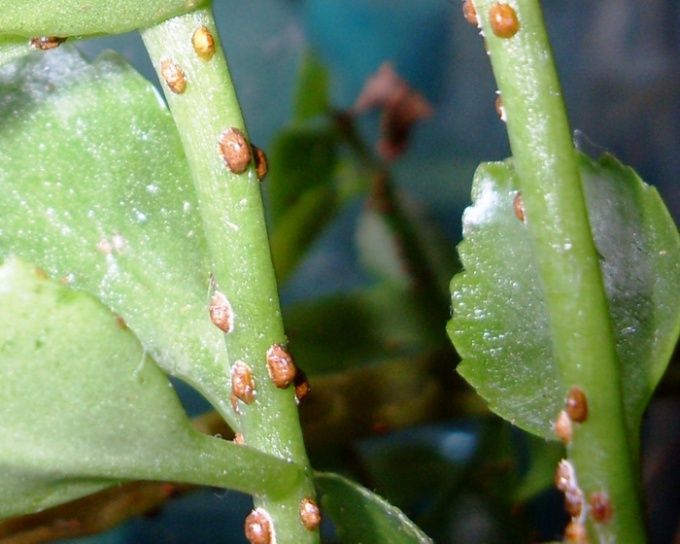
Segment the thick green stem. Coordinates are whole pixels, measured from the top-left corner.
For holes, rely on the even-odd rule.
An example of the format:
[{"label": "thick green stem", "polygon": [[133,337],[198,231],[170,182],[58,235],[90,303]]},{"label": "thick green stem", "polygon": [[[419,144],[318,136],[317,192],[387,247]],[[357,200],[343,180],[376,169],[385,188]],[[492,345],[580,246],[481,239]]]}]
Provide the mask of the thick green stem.
[{"label": "thick green stem", "polygon": [[515,166],[524,203],[526,221],[531,231],[547,302],[554,344],[565,393],[572,387],[579,387],[585,394],[589,406],[586,422],[576,424],[568,453],[586,500],[592,493],[603,492],[609,496],[613,509],[613,519],[607,524],[588,522],[591,542],[641,543],[646,540],[640,505],[637,466],[626,435],[619,365],[598,257],[591,234],[575,151],[547,36],[544,27],[538,0],[512,0],[507,4],[517,17],[519,28],[511,37],[498,37],[503,29],[510,35],[514,30],[511,17],[510,27],[496,24],[495,33],[489,17],[499,4],[491,0],[475,0],[477,14],[487,45],[500,94]]},{"label": "thick green stem", "polygon": [[[271,260],[258,178],[252,163],[228,166],[221,143],[226,131],[248,137],[210,8],[202,8],[192,13],[169,20],[142,33],[143,39],[158,73],[182,140],[193,178],[210,252],[215,289],[224,294],[222,309],[226,314],[226,346],[230,363],[242,362],[251,369],[255,396],[247,402],[235,400],[239,415],[240,431],[246,444],[299,465],[311,474],[304,446],[293,388],[279,389],[271,381],[267,366],[267,352],[272,345],[285,343],[276,283]],[[302,499],[315,496],[312,481],[309,475],[282,497],[255,496],[255,503],[270,515],[278,544],[318,543],[318,532],[307,529],[300,520],[299,510]],[[250,147],[236,145],[230,149],[238,154]],[[225,398],[231,394],[231,384],[224,383]],[[197,29],[199,41],[191,42]]]}]

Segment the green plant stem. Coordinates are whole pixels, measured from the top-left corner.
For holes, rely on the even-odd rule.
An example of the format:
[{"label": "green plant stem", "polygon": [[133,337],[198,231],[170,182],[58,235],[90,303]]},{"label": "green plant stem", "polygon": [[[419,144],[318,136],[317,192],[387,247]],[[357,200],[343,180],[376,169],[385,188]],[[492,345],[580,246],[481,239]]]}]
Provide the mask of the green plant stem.
[{"label": "green plant stem", "polygon": [[476,0],[475,5],[487,45],[505,113],[510,144],[524,202],[526,222],[531,231],[547,302],[555,352],[557,356],[565,393],[574,385],[585,391],[589,409],[587,421],[575,425],[573,439],[567,453],[574,466],[579,484],[586,498],[593,492],[604,491],[611,497],[614,519],[608,525],[588,523],[591,542],[615,541],[620,544],[644,542],[646,537],[641,514],[636,457],[626,435],[619,365],[598,257],[591,234],[574,147],[550,48],[538,0],[514,0],[509,3],[515,8],[520,24],[519,31],[512,38],[500,38],[494,35],[489,22],[489,10],[495,2],[491,0]]},{"label": "green plant stem", "polygon": [[[160,77],[161,59],[170,58],[181,68],[186,80],[186,90],[178,95],[162,84],[182,140],[193,178],[210,253],[216,288],[225,294],[233,309],[234,319],[233,331],[224,335],[230,364],[241,360],[250,366],[255,384],[255,401],[249,405],[239,401],[239,430],[247,445],[297,464],[303,468],[307,476],[282,497],[254,496],[256,506],[264,508],[272,518],[277,544],[298,544],[318,542],[318,531],[309,531],[301,523],[298,512],[302,498],[315,496],[300,426],[293,389],[277,389],[270,380],[266,364],[266,352],[274,343],[285,343],[276,283],[270,255],[259,184],[253,165],[240,175],[234,174],[226,167],[219,145],[220,136],[231,127],[246,131],[225,58],[221,50],[211,10],[206,7],[189,14],[172,19],[142,32],[142,37]],[[215,41],[215,55],[207,61],[198,57],[192,45],[193,31],[202,26],[209,30]],[[224,381],[225,398],[229,397],[232,386]]]}]

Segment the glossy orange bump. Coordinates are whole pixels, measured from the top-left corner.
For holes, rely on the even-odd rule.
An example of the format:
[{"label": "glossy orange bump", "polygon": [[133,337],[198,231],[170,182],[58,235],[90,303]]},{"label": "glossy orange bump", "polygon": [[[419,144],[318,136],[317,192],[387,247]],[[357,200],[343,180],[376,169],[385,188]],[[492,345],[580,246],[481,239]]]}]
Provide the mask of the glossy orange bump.
[{"label": "glossy orange bump", "polygon": [[166,84],[171,91],[176,94],[180,94],[184,92],[186,88],[186,80],[185,75],[181,68],[174,60],[167,58],[162,58],[160,68],[161,75]]},{"label": "glossy orange bump", "polygon": [[476,9],[472,0],[464,0],[463,5],[463,13],[466,20],[473,25],[478,26],[478,19]]},{"label": "glossy orange bump", "polygon": [[268,171],[268,163],[266,155],[262,149],[254,145],[251,145],[254,157],[255,167],[257,176],[260,181],[262,181],[266,175]]},{"label": "glossy orange bump", "polygon": [[524,222],[525,218],[525,211],[524,206],[523,199],[519,190],[515,195],[513,202],[513,209],[516,216],[520,221]]},{"label": "glossy orange bump", "polygon": [[246,518],[245,523],[245,535],[250,544],[272,544],[274,541],[272,537],[272,523],[270,518],[266,511],[261,508],[257,508],[250,513]]},{"label": "glossy orange bump", "polygon": [[613,518],[613,508],[609,496],[603,492],[593,492],[588,499],[590,510],[590,515],[595,522],[605,524],[610,522]]},{"label": "glossy orange bump", "polygon": [[192,36],[192,45],[198,57],[205,61],[209,61],[213,56],[215,51],[214,38],[208,29],[204,26],[201,26],[195,30]]},{"label": "glossy orange bump", "polygon": [[515,9],[510,5],[505,3],[497,2],[489,9],[489,20],[493,32],[497,37],[507,39],[513,37],[519,29],[519,21]]},{"label": "glossy orange bump", "polygon": [[571,520],[565,529],[564,536],[564,542],[571,544],[587,544],[587,534],[585,526],[580,522],[576,520]]},{"label": "glossy orange bump", "polygon": [[558,439],[565,444],[569,444],[572,439],[572,426],[571,421],[564,409],[558,415],[554,424],[553,429]]},{"label": "glossy orange bump", "polygon": [[301,502],[299,510],[300,519],[307,530],[312,531],[316,530],[319,526],[321,522],[321,515],[320,510],[316,502],[311,498],[304,498]]},{"label": "glossy orange bump", "polygon": [[28,44],[35,49],[44,50],[49,50],[58,47],[61,43],[65,42],[67,38],[63,37],[51,36],[47,36],[43,37],[39,37],[31,38]]},{"label": "glossy orange bump", "polygon": [[572,387],[567,396],[565,407],[567,414],[572,421],[580,423],[586,421],[588,414],[588,405],[586,396],[582,389],[578,387]]},{"label": "glossy orange bump", "polygon": [[246,171],[252,159],[252,152],[245,135],[239,128],[231,127],[224,132],[220,138],[219,144],[221,153],[226,164],[230,171],[236,174],[240,174]]},{"label": "glossy orange bump", "polygon": [[209,306],[209,312],[212,323],[224,332],[229,333],[233,331],[234,323],[234,316],[232,307],[225,295],[219,291],[215,291]]},{"label": "glossy orange bump", "polygon": [[236,398],[247,404],[251,404],[254,400],[255,394],[255,384],[250,367],[242,361],[237,361],[232,368],[232,391]]},{"label": "glossy orange bump", "polygon": [[267,352],[267,365],[269,374],[273,382],[277,388],[286,388],[294,381],[296,374],[296,368],[292,358],[288,351],[280,344],[274,344]]}]

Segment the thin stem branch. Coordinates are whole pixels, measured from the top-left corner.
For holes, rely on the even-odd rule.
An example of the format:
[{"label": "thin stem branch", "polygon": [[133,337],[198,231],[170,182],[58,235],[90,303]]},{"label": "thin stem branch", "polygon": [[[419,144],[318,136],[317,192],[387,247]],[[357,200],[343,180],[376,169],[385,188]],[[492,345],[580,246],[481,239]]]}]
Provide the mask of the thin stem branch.
[{"label": "thin stem branch", "polygon": [[[240,384],[250,390],[245,393],[224,383],[225,396],[236,394],[232,399],[239,416],[240,432],[248,445],[300,465],[311,474],[304,446],[293,388],[279,389],[273,383],[268,373],[267,352],[275,344],[286,344],[275,279],[270,254],[258,178],[249,154],[251,150],[235,91],[219,41],[211,10],[206,7],[189,14],[172,19],[144,31],[142,36],[158,74],[181,137],[194,182],[209,248],[215,288],[223,296],[217,303],[223,315],[219,325],[226,331],[225,340],[232,374],[236,368],[249,370],[252,378],[244,371]],[[266,511],[271,518],[277,544],[318,542],[318,531],[311,531],[304,527],[298,513],[302,499],[315,496],[312,481],[310,475],[282,497],[255,496],[255,504]]]},{"label": "thin stem branch", "polygon": [[[588,523],[591,542],[641,543],[645,541],[637,479],[637,463],[630,449],[625,426],[619,365],[598,257],[591,234],[576,156],[559,84],[538,0],[513,0],[504,5],[491,0],[475,0],[478,19],[485,37],[504,110],[509,138],[524,204],[526,221],[531,231],[547,302],[552,334],[565,394],[574,386],[585,392],[588,406],[587,421],[576,425],[568,452],[586,500],[592,493],[607,493],[613,507],[614,517],[608,525]],[[511,19],[496,17],[494,25],[490,19],[499,5],[508,7],[517,16],[518,30]]]}]

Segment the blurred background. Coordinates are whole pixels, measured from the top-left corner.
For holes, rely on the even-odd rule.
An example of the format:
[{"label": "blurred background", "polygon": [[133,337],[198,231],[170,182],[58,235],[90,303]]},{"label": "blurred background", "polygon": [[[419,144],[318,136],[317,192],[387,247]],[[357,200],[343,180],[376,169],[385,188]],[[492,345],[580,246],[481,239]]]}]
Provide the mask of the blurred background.
[{"label": "blurred background", "polygon": [[[390,164],[391,179],[442,232],[452,248],[460,239],[460,216],[470,200],[470,186],[474,170],[480,161],[501,160],[509,155],[504,127],[494,110],[495,84],[478,30],[463,19],[460,0],[250,0],[246,2],[214,1],[221,36],[253,142],[268,151],[279,133],[291,123],[295,92],[302,61],[311,50],[328,70],[332,107],[342,110],[353,106],[367,79],[386,61],[432,106],[432,115],[415,126],[405,153]],[[680,87],[680,4],[674,0],[632,0],[566,1],[545,0],[543,6],[577,146],[593,157],[609,151],[659,189],[677,223],[680,213]],[[435,527],[437,543],[515,542],[493,503],[464,486],[436,489],[437,471],[456,473],[472,463],[486,440],[475,417],[419,426],[381,439],[365,439],[345,448],[315,453],[314,463],[333,467],[341,461],[360,467],[369,483],[406,509],[416,519],[429,516],[423,527]],[[232,492],[206,490],[173,500],[155,515],[131,521],[114,532],[77,541],[96,543],[241,543],[242,521],[249,509],[249,500]],[[357,233],[365,201],[359,197],[338,213],[282,288],[282,300],[286,306],[322,295],[353,290],[372,281],[357,252]],[[680,475],[676,466],[680,453],[680,406],[675,398],[663,395],[653,402],[645,429],[645,482],[648,488],[653,544],[676,544],[680,503]],[[534,527],[529,532],[536,541],[557,538],[564,523],[560,497],[548,490],[533,497],[527,508]],[[150,79],[155,79],[139,37],[133,34],[79,43],[90,58],[107,48],[116,49]],[[390,486],[389,466],[397,453],[404,459],[419,459],[413,466],[430,466],[405,478],[403,484],[423,493],[419,499]],[[358,126],[359,135],[372,149],[379,137],[378,113],[361,116]],[[187,402],[194,414],[205,408],[188,392]],[[503,425],[494,432],[508,434],[510,441],[522,441]]]}]

